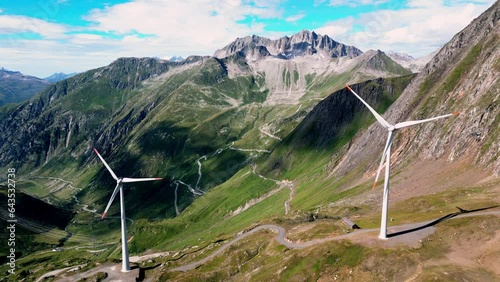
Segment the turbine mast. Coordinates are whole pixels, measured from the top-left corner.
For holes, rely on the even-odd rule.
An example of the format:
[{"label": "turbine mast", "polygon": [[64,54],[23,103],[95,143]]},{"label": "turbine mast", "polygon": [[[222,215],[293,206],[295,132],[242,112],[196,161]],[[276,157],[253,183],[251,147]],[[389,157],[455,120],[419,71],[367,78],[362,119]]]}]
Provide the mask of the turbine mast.
[{"label": "turbine mast", "polygon": [[128,244],[126,226],[125,205],[123,187],[123,186],[120,182],[120,197],[121,219],[121,231],[122,249],[122,272],[127,272],[131,270],[129,262]]},{"label": "turbine mast", "polygon": [[[387,147],[386,154],[386,163],[385,176],[383,196],[382,209],[381,220],[381,224],[379,238],[382,239],[387,239],[387,227],[388,211],[389,189],[390,164],[391,150],[390,142]],[[388,140],[392,140],[392,136],[393,138],[394,131],[390,131],[389,134]]]},{"label": "turbine mast", "polygon": [[98,152],[94,147],[94,151],[110,173],[113,178],[117,181],[117,186],[116,186],[105,210],[102,215],[103,220],[114,199],[119,190],[120,193],[120,198],[121,220],[121,233],[122,255],[122,272],[127,272],[131,270],[129,261],[128,246],[126,227],[125,203],[124,196],[123,187],[123,183],[138,182],[149,181],[162,180],[162,178],[120,178],[116,176],[116,175],[104,159]]}]

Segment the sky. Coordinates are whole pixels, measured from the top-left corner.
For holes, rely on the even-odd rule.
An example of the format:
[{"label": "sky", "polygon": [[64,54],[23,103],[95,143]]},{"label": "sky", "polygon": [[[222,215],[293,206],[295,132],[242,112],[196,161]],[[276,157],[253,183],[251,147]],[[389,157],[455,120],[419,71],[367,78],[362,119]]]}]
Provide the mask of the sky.
[{"label": "sky", "polygon": [[363,51],[375,49],[408,53],[414,57],[424,56],[438,49],[495,2],[491,0],[466,1],[460,0],[261,0],[84,0],[0,0],[0,67],[44,78],[56,72],[80,72],[107,65],[119,57],[155,57],[167,59],[173,56],[210,55],[237,38],[254,34],[273,39],[293,34],[305,29],[329,36],[341,43],[355,46]]}]

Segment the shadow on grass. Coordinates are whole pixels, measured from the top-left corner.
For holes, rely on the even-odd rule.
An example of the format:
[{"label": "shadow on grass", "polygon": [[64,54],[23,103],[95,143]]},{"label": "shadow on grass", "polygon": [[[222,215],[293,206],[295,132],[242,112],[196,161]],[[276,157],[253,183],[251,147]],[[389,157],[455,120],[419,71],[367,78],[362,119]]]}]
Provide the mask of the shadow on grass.
[{"label": "shadow on grass", "polygon": [[466,210],[459,207],[458,206],[459,212],[452,213],[444,216],[431,222],[416,228],[401,231],[390,234],[386,234],[388,238],[402,235],[420,230],[424,229],[428,227],[433,226],[439,223],[457,216],[462,214],[481,211],[498,207],[500,207],[500,205],[497,205],[493,206],[482,208],[471,210]]}]

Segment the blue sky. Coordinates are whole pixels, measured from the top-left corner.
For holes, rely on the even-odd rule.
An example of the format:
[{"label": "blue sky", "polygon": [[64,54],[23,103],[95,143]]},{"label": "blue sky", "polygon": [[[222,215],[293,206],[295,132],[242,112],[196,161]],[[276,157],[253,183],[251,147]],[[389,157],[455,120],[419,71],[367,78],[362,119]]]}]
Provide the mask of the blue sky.
[{"label": "blue sky", "polygon": [[357,47],[364,51],[371,49],[405,52],[417,57],[426,55],[436,50],[493,4],[494,0],[475,1],[453,0],[409,0],[405,1],[383,0],[304,0],[300,1],[272,0],[114,0],[101,1],[93,0],[16,0],[18,1],[0,1],[0,66],[28,74],[44,77],[56,72],[79,72],[109,64],[118,57],[151,57],[168,58],[174,55],[210,55],[236,38],[254,34],[274,38],[292,34],[304,29],[313,30],[320,34],[326,34],[337,41]]}]

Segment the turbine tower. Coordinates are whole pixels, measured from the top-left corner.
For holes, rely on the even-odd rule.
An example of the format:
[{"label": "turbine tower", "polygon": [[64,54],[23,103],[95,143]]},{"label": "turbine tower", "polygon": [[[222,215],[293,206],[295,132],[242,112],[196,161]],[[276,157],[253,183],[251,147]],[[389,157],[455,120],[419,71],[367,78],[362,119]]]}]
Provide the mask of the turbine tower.
[{"label": "turbine tower", "polygon": [[129,257],[128,252],[128,246],[126,230],[125,204],[124,198],[123,187],[122,183],[126,183],[148,181],[162,180],[162,178],[133,178],[117,177],[116,175],[110,167],[96,149],[94,148],[95,152],[110,173],[112,177],[116,180],[117,184],[115,188],[104,212],[102,215],[102,219],[104,218],[118,191],[120,192],[121,223],[121,231],[122,253],[122,272],[126,272],[130,271]]},{"label": "turbine tower", "polygon": [[388,137],[386,143],[378,169],[373,188],[375,188],[376,184],[384,163],[384,158],[386,163],[384,186],[382,209],[381,221],[381,225],[379,237],[381,239],[387,239],[387,222],[388,210],[389,188],[390,166],[391,147],[393,140],[395,132],[400,129],[406,127],[440,119],[449,117],[454,115],[458,115],[460,112],[454,112],[450,114],[444,115],[422,120],[401,122],[394,125],[392,125],[383,118],[367,103],[354,91],[346,83],[346,87],[370,110],[370,112],[374,115],[376,119],[382,126],[388,130]]}]

